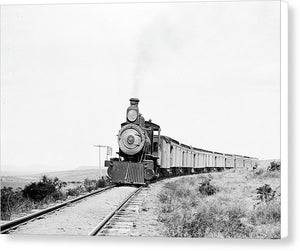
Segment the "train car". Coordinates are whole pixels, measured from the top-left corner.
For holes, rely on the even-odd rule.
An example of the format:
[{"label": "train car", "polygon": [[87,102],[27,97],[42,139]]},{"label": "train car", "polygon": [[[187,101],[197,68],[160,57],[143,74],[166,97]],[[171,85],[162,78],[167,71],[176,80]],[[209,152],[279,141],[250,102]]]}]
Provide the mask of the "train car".
[{"label": "train car", "polygon": [[235,155],[235,168],[243,168],[245,163],[244,164],[244,160],[243,156],[237,155]]},{"label": "train car", "polygon": [[178,141],[172,139],[170,142],[170,154],[171,158],[170,163],[170,168],[169,173],[175,175],[177,174],[175,173],[180,173],[180,169],[182,166],[182,160],[183,162],[182,153],[182,148],[179,143]]},{"label": "train car", "polygon": [[201,149],[194,148],[194,172],[199,173],[203,170],[205,166],[204,163],[204,155],[202,151],[201,150]]},{"label": "train car", "polygon": [[235,159],[234,159],[233,155],[229,154],[225,154],[224,156],[225,160],[224,159],[225,168],[230,169],[230,168],[234,168]]},{"label": "train car", "polygon": [[252,163],[252,162],[251,158],[247,157],[248,156],[244,156],[244,167],[248,169],[253,167],[251,165]]},{"label": "train car", "polygon": [[257,158],[247,157],[249,156],[244,156],[245,167],[244,165],[244,167],[248,169],[252,169],[257,167],[258,163],[257,162],[258,159]]},{"label": "train car", "polygon": [[125,122],[121,124],[121,128],[118,134],[118,143],[119,147],[118,158],[112,158],[104,163],[108,168],[108,175],[114,184],[132,184],[139,185],[144,184],[161,177],[213,171],[214,170],[221,170],[229,168],[250,168],[257,164],[257,159],[245,156],[220,153],[193,147],[182,143],[170,137],[160,135],[160,126],[150,121],[145,121],[144,117],[140,114],[138,105],[139,100],[133,97],[130,101],[130,105],[127,109]]},{"label": "train car", "polygon": [[225,167],[225,160],[224,155],[223,153],[215,152],[214,153],[214,160],[215,168],[218,170],[223,170]]}]

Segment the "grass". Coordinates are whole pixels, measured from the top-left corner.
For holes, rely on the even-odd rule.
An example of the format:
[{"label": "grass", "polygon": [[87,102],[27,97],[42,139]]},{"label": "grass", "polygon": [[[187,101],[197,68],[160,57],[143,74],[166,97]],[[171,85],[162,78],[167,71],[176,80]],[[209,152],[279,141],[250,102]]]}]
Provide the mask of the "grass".
[{"label": "grass", "polygon": [[[159,195],[160,207],[160,213],[159,220],[164,223],[166,228],[165,235],[171,237],[194,237],[217,238],[280,238],[280,195],[278,191],[280,190],[280,172],[276,171],[272,172],[268,172],[265,170],[248,171],[245,169],[235,169],[219,173],[203,174],[190,177],[184,177],[178,180],[166,183],[163,189]],[[262,186],[269,183],[273,190],[277,191],[276,196],[271,200],[267,202],[260,201],[257,195],[257,188]],[[211,186],[216,188],[216,193],[210,196],[200,193],[201,183],[205,178],[209,178]]]}]

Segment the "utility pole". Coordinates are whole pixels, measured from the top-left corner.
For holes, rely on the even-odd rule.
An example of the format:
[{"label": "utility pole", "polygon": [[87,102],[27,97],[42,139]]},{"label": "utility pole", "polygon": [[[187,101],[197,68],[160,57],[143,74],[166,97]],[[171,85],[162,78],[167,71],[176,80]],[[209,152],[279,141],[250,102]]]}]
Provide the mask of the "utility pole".
[{"label": "utility pole", "polygon": [[111,147],[102,145],[94,145],[94,147],[98,147],[99,149],[99,166],[100,174],[100,178],[103,176],[101,172],[102,171],[101,168],[101,148],[103,147],[107,148],[107,157],[105,158],[108,158],[108,149],[110,148],[111,150]]},{"label": "utility pole", "polygon": [[99,166],[100,174],[100,178],[102,177],[102,173],[101,170],[102,172],[101,167],[101,147],[105,147],[106,146],[98,145],[94,145],[94,147],[98,147],[99,149]]}]

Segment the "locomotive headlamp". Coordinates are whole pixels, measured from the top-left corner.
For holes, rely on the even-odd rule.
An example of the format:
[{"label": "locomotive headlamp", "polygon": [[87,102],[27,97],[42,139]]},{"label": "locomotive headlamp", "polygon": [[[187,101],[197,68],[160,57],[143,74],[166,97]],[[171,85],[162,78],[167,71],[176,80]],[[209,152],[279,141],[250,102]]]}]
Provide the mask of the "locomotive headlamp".
[{"label": "locomotive headlamp", "polygon": [[127,119],[131,122],[133,122],[137,119],[138,115],[137,111],[135,110],[129,110],[127,115]]}]

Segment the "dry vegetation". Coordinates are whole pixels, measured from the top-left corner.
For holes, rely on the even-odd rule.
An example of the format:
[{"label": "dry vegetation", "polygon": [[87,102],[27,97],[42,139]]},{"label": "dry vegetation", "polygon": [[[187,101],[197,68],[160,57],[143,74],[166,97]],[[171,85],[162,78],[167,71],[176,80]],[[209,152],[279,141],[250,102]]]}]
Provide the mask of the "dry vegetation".
[{"label": "dry vegetation", "polygon": [[219,172],[186,177],[176,181],[167,183],[159,195],[160,205],[160,213],[159,220],[164,223],[166,230],[165,235],[172,237],[195,237],[218,238],[280,238],[280,170],[269,171],[265,168],[260,168],[256,170],[235,169]]},{"label": "dry vegetation", "polygon": [[34,210],[46,208],[55,203],[59,203],[62,201],[76,197],[83,193],[92,191],[110,185],[110,180],[102,178],[92,180],[87,178],[82,182],[73,181],[67,182],[62,181],[56,177],[52,179],[44,175],[39,181],[30,183],[23,188],[19,188],[15,189],[11,187],[4,186],[1,190],[1,220],[3,221],[12,220],[33,212]]}]

